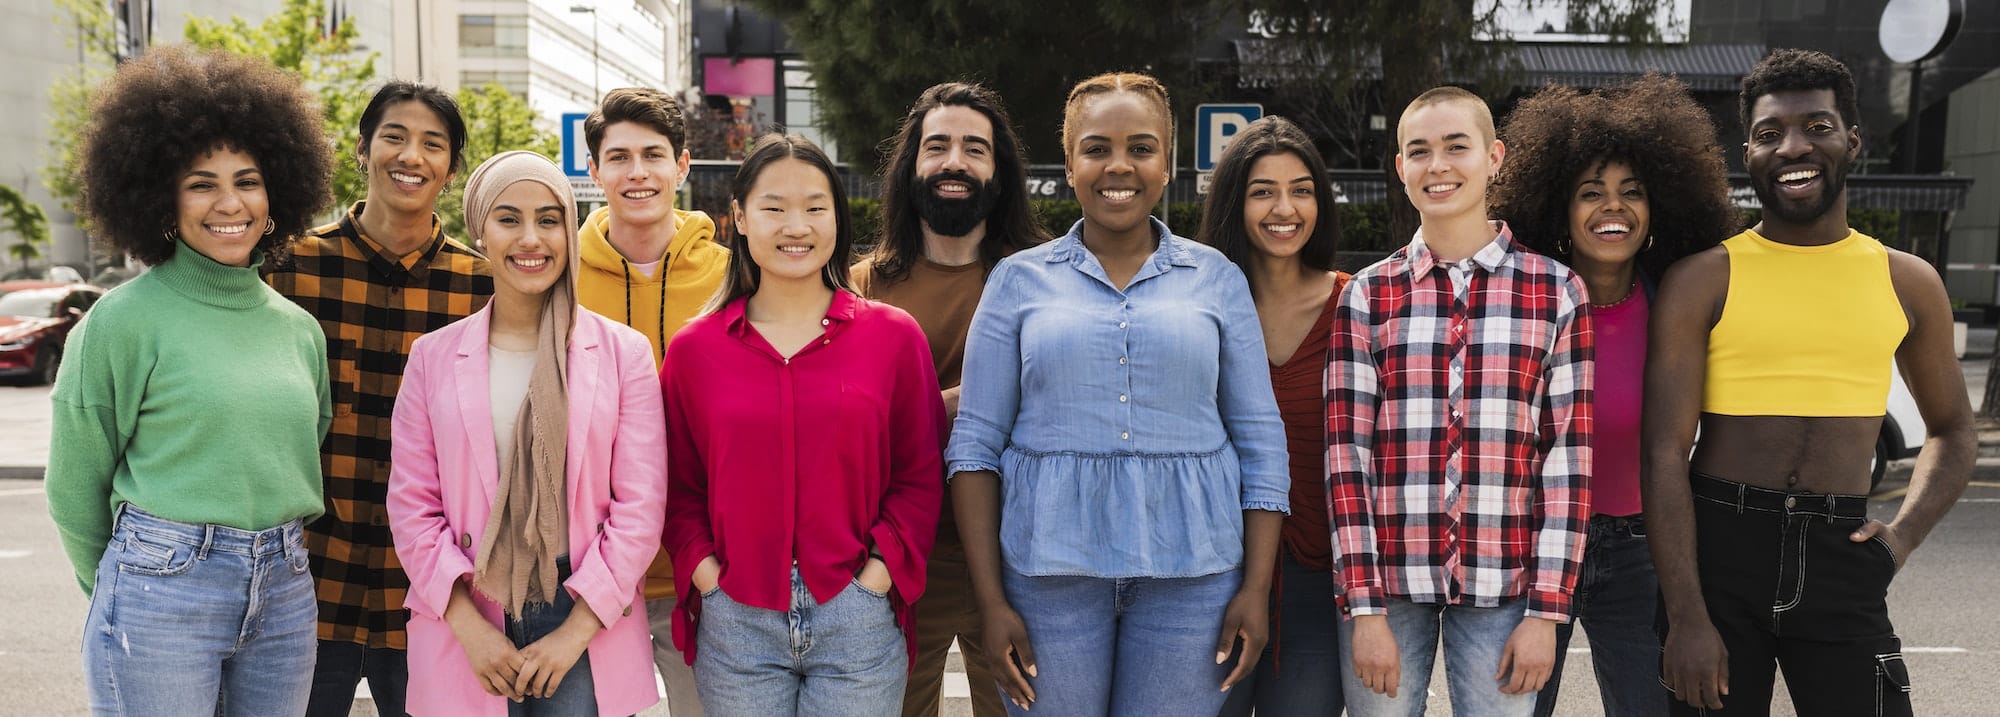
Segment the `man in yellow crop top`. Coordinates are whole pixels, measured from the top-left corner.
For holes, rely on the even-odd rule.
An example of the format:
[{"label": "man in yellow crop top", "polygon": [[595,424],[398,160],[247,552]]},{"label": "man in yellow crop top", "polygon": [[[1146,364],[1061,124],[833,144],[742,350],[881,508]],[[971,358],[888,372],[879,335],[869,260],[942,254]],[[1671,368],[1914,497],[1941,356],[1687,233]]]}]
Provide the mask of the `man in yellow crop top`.
[{"label": "man in yellow crop top", "polygon": [[[1758,226],[1670,268],[1659,291],[1645,385],[1643,497],[1664,607],[1662,675],[1676,714],[1765,715],[1770,711],[1774,665],[1781,665],[1798,715],[1911,714],[1908,675],[1886,607],[1886,591],[1896,571],[1955,501],[1969,479],[1976,448],[1969,405],[1953,350],[1950,308],[1941,280],[1928,263],[1851,229],[1846,222],[1845,176],[1861,149],[1853,79],[1844,65],[1822,53],[1778,49],[1745,75],[1740,98],[1748,175],[1765,212]],[[1866,518],[1872,454],[1886,404],[1892,366],[1900,364],[1929,432],[1906,500],[1889,524]],[[1702,440],[1689,460],[1698,425]]]}]

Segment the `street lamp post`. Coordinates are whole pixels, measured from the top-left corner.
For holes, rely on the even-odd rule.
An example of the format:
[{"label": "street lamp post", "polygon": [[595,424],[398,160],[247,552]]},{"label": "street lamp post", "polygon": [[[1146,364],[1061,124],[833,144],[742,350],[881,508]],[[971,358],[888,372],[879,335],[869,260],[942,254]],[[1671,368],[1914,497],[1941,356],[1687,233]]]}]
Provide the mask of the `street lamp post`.
[{"label": "street lamp post", "polygon": [[586,13],[591,15],[592,45],[593,73],[593,93],[590,103],[594,105],[601,100],[601,91],[599,83],[600,64],[598,37],[598,21],[597,10],[594,6],[574,5],[568,9],[573,13]]}]

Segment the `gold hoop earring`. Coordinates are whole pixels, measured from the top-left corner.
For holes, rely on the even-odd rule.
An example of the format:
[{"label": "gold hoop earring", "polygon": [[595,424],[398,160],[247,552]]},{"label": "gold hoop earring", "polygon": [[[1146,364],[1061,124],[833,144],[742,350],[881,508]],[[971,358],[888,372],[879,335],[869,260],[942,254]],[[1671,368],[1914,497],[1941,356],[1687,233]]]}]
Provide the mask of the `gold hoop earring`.
[{"label": "gold hoop earring", "polygon": [[168,242],[172,243],[180,241],[180,236],[177,227],[170,227],[162,231],[162,235]]},{"label": "gold hoop earring", "polygon": [[267,226],[263,233],[264,235],[268,236],[273,234],[275,230],[275,221],[273,218],[267,217]]},{"label": "gold hoop earring", "polygon": [[1649,234],[1646,242],[1641,251],[1651,250],[1654,247],[1655,237]]},{"label": "gold hoop earring", "polygon": [[1570,253],[1570,248],[1566,239],[1562,237],[1557,237],[1555,246],[1557,258],[1566,258]]}]

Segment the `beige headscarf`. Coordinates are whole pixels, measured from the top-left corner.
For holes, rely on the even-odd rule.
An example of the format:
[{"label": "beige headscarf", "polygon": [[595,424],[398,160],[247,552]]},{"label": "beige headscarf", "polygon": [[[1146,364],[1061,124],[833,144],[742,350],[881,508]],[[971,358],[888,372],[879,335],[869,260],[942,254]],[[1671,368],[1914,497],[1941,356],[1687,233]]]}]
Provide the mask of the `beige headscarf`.
[{"label": "beige headscarf", "polygon": [[577,309],[575,288],[579,251],[575,202],[567,179],[552,161],[529,151],[510,151],[493,156],[471,173],[464,194],[467,233],[477,243],[484,229],[484,221],[506,188],[522,180],[546,185],[562,204],[567,250],[565,272],[551,288],[541,314],[534,368],[516,426],[512,452],[501,457],[493,507],[476,559],[473,586],[504,607],[508,615],[518,617],[525,603],[552,602],[559,589],[555,557],[567,550],[566,468],[568,411],[566,385],[568,344]]}]

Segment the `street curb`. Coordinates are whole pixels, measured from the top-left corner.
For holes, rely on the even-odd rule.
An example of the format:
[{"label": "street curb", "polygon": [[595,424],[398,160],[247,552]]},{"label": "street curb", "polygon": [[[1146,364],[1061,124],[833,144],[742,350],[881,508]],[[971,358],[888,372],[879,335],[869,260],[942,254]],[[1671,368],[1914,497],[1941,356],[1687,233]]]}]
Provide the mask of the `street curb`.
[{"label": "street curb", "polygon": [[15,480],[43,480],[45,476],[45,466],[0,466],[0,479]]}]

